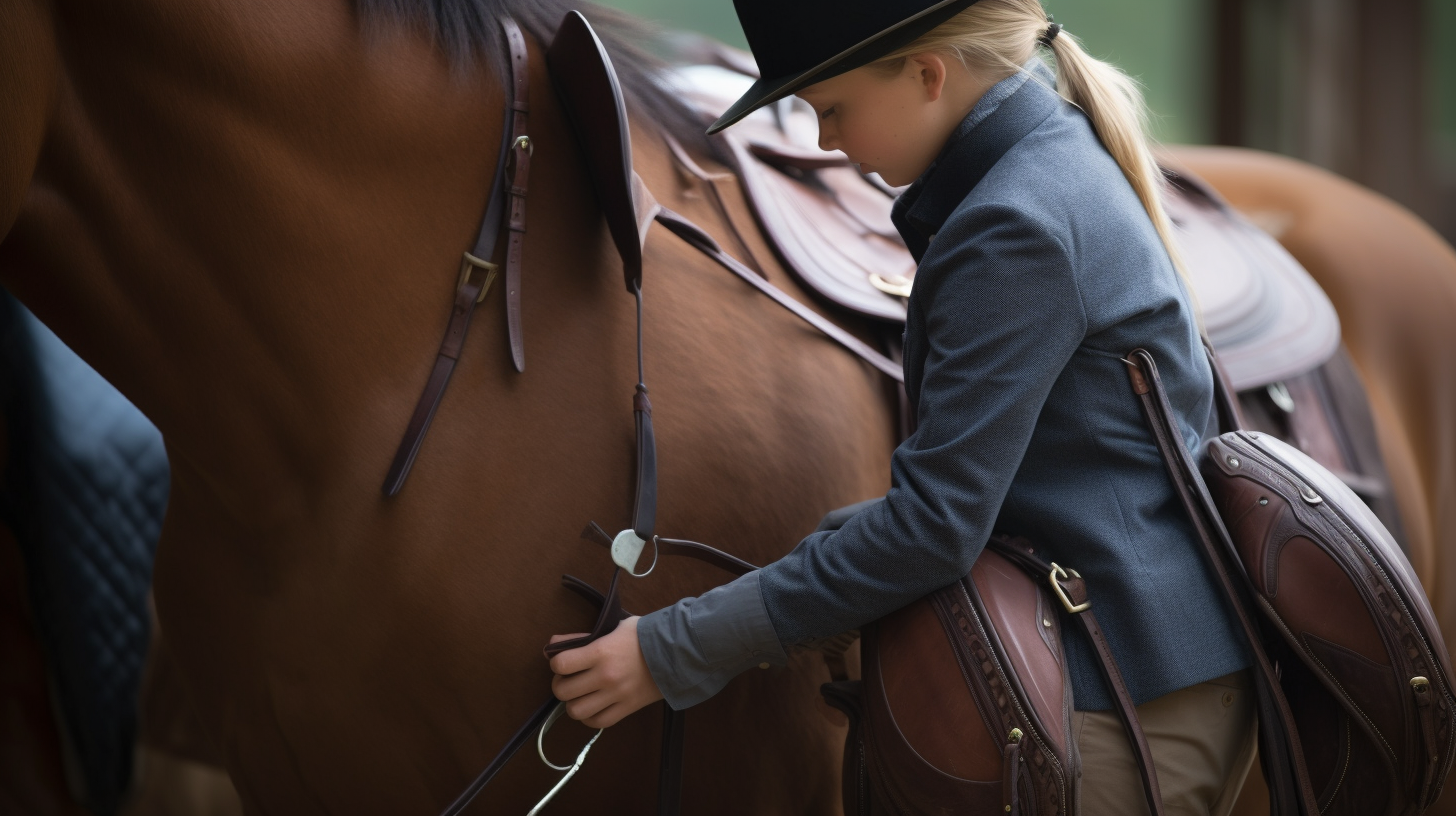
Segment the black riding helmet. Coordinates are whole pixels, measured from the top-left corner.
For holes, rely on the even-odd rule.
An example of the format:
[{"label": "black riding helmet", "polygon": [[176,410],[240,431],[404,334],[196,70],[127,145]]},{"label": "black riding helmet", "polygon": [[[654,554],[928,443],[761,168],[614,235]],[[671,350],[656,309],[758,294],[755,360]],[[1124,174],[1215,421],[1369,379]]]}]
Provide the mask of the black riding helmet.
[{"label": "black riding helmet", "polygon": [[707,130],[714,134],[762,107],[816,83],[870,63],[903,47],[973,4],[978,0],[734,0],[737,15],[759,66],[761,78]]}]

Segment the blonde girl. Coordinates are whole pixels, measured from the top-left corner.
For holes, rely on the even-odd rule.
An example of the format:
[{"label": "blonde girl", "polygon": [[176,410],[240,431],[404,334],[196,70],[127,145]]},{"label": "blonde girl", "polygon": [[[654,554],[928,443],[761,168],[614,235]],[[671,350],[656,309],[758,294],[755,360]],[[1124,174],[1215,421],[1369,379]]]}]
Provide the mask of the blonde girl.
[{"label": "blonde girl", "polygon": [[[734,0],[763,78],[712,127],[717,131],[784,95],[797,94],[819,114],[821,147],[845,152],[862,169],[909,188],[894,205],[893,220],[920,265],[908,306],[904,356],[906,386],[918,426],[892,457],[890,492],[861,506],[838,528],[807,536],[787,557],[723,587],[626,623],[605,639],[553,658],[554,689],[572,717],[601,728],[660,698],[679,709],[702,702],[751,665],[786,662],[786,651],[859,627],[966,575],[994,529],[1027,536],[1049,557],[1081,571],[1149,737],[1168,814],[1227,814],[1252,759],[1253,714],[1246,648],[1203,560],[1127,381],[1122,355],[1139,346],[1156,356],[1188,448],[1198,452],[1216,432],[1212,379],[1145,132],[1145,109],[1134,81],[1090,56],[1032,0]],[[1085,636],[1068,626],[1063,632],[1077,710],[1074,726],[1083,762],[1080,812],[1094,816],[1146,812],[1136,766]]]}]

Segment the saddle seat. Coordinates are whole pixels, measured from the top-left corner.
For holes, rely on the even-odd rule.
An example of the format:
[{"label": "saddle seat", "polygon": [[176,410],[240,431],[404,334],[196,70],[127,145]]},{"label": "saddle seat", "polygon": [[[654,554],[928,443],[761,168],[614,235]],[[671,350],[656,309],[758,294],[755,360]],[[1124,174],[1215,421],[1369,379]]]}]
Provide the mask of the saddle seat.
[{"label": "saddle seat", "polygon": [[[888,217],[896,191],[874,175],[862,176],[842,152],[819,150],[817,120],[807,102],[792,96],[758,111],[720,136],[762,231],[787,268],[809,290],[844,310],[895,326],[903,323],[916,265]],[[1236,212],[1207,185],[1186,171],[1166,169],[1167,207],[1179,235],[1195,297],[1201,307],[1206,330],[1236,391],[1259,388],[1310,372],[1330,360],[1340,347],[1340,321],[1329,299],[1305,269],[1271,237]],[[675,68],[665,80],[709,120],[717,117],[752,84],[751,56],[718,45],[727,54],[694,53],[715,63]]]}]

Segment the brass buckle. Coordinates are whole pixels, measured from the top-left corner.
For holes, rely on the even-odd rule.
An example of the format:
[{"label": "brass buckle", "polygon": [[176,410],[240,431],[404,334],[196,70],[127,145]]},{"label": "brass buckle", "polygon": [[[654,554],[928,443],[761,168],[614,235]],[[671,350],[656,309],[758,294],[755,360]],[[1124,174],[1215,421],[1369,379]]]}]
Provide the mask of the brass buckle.
[{"label": "brass buckle", "polygon": [[497,275],[498,265],[481,259],[468,252],[464,252],[459,279],[457,285],[457,290],[464,287],[473,268],[482,269],[486,274],[485,282],[476,300],[477,305],[483,301]]},{"label": "brass buckle", "polygon": [[1092,605],[1090,599],[1082,604],[1073,605],[1060,584],[1057,578],[1067,579],[1070,571],[1070,577],[1081,578],[1080,574],[1074,570],[1067,571],[1055,563],[1052,563],[1049,581],[1055,593],[1069,613],[1076,614],[1086,611]]}]

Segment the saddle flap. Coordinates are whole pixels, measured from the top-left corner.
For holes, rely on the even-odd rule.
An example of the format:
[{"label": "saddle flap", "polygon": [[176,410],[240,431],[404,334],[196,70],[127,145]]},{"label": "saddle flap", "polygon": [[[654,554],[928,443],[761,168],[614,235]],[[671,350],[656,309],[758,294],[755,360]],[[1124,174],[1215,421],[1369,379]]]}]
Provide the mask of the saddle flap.
[{"label": "saddle flap", "polygon": [[656,212],[656,204],[632,171],[633,162],[628,119],[621,85],[606,49],[586,18],[578,10],[566,14],[546,55],[548,68],[585,158],[594,191],[605,216],[610,233],[623,262],[626,284],[630,293],[640,287],[642,271],[642,248],[646,226]]},{"label": "saddle flap", "polygon": [[1339,319],[1331,302],[1311,276],[1276,240],[1234,211],[1200,181],[1182,173],[1164,170],[1170,184],[1164,202],[1176,228],[1209,337],[1237,392],[1296,377],[1325,364],[1338,350],[1341,336]]}]

